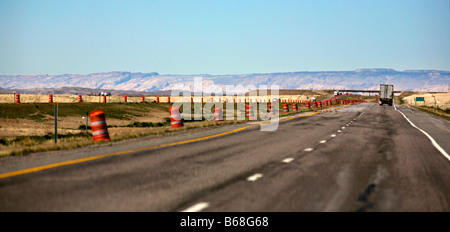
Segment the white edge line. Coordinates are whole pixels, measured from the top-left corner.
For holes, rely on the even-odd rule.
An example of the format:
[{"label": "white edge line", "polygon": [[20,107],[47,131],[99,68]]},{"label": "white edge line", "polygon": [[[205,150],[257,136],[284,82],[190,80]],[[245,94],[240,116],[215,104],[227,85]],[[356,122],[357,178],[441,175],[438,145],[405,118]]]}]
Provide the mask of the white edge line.
[{"label": "white edge line", "polygon": [[284,163],[289,163],[293,161],[295,159],[293,158],[287,158],[281,161]]},{"label": "white edge line", "polygon": [[442,155],[450,161],[450,157],[440,145],[426,132],[420,128],[418,127],[407,118],[405,114],[404,114],[394,106],[394,109],[399,112],[399,113],[403,115],[403,116],[412,126],[420,131],[428,137],[437,150],[441,152]]},{"label": "white edge line", "polygon": [[201,202],[199,203],[198,203],[182,211],[183,212],[198,212],[208,207],[209,207],[209,203],[205,202]]}]

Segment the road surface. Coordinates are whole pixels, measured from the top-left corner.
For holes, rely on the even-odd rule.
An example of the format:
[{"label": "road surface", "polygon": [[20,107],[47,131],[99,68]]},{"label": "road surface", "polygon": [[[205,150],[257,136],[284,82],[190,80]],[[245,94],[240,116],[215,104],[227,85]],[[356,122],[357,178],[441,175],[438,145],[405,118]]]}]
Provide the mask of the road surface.
[{"label": "road surface", "polygon": [[411,125],[411,123],[427,132],[448,155],[450,128],[448,121],[405,107],[380,106],[376,104],[364,103],[342,108],[336,111],[304,114],[289,118],[282,118],[277,130],[268,132],[260,130],[259,126],[254,124],[235,124],[206,130],[201,129],[153,138],[132,140],[111,145],[105,144],[68,151],[48,152],[0,159],[0,211],[174,211],[291,212],[295,211],[316,212],[338,211],[342,212],[381,211],[450,211],[450,161],[423,132]]}]

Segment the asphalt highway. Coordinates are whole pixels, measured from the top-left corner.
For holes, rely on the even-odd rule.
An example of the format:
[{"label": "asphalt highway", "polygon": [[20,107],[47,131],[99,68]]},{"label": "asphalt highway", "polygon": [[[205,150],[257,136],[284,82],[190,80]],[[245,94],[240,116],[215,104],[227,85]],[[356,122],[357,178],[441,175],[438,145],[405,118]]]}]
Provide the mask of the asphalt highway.
[{"label": "asphalt highway", "polygon": [[[343,107],[335,111],[303,114],[294,117],[281,119],[277,131],[261,131],[257,124],[237,124],[205,130],[177,133],[171,135],[71,150],[35,154],[19,157],[8,157],[0,159],[0,211],[127,211],[176,212],[180,211],[285,212],[297,211],[316,212],[337,211],[341,212],[440,211],[450,211],[450,161],[423,132],[412,126],[423,127],[447,155],[450,130],[449,122],[406,107],[381,106],[369,103]],[[406,119],[401,112],[412,122]]]}]

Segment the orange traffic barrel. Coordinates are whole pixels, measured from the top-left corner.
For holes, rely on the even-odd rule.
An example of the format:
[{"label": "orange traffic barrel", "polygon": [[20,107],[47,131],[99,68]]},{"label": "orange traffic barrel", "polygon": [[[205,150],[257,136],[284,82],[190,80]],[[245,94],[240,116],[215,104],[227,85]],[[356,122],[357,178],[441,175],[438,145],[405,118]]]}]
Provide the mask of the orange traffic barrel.
[{"label": "orange traffic barrel", "polygon": [[105,118],[104,113],[102,110],[95,110],[90,113],[91,124],[93,139],[94,142],[101,141],[99,140],[106,141],[110,141],[110,139]]},{"label": "orange traffic barrel", "polygon": [[298,103],[293,103],[293,112],[297,112],[298,111],[297,104]]},{"label": "orange traffic barrel", "polygon": [[180,111],[178,106],[173,106],[168,110],[170,111],[171,125],[172,128],[178,128],[183,127],[183,123]]},{"label": "orange traffic barrel", "polygon": [[168,97],[167,103],[170,103],[170,97]]},{"label": "orange traffic barrel", "polygon": [[318,107],[317,102],[318,101],[314,101],[313,104],[314,104],[314,108],[317,108]]},{"label": "orange traffic barrel", "polygon": [[322,104],[321,101],[318,101],[318,107],[321,108],[322,108]]},{"label": "orange traffic barrel", "polygon": [[156,103],[159,103],[159,97],[157,95],[156,99]]},{"label": "orange traffic barrel", "polygon": [[124,99],[123,103],[124,102],[125,104],[127,101],[127,96],[125,94]]},{"label": "orange traffic barrel", "polygon": [[253,117],[253,112],[252,105],[246,105],[246,112],[247,118]]},{"label": "orange traffic barrel", "polygon": [[49,94],[49,103],[53,103],[53,95],[51,94]]},{"label": "orange traffic barrel", "polygon": [[283,106],[283,111],[284,113],[288,113],[289,112],[289,108],[287,103],[284,103]]},{"label": "orange traffic barrel", "polygon": [[193,97],[191,97],[191,103],[195,102],[193,101]]},{"label": "orange traffic barrel", "polygon": [[223,111],[221,107],[215,107],[214,112],[214,117],[216,121],[223,121]]},{"label": "orange traffic barrel", "polygon": [[306,108],[309,109],[310,109],[310,102],[308,101],[304,104],[306,104]]},{"label": "orange traffic barrel", "polygon": [[106,96],[103,96],[103,98],[102,102],[105,103],[106,103]]},{"label": "orange traffic barrel", "polygon": [[16,94],[15,97],[15,103],[20,103],[20,94]]},{"label": "orange traffic barrel", "polygon": [[141,103],[145,103],[145,97],[143,95],[141,98]]},{"label": "orange traffic barrel", "polygon": [[78,102],[82,102],[82,95],[78,95]]},{"label": "orange traffic barrel", "polygon": [[271,103],[268,108],[268,110],[270,113],[270,115],[275,115],[275,110],[273,105]]}]

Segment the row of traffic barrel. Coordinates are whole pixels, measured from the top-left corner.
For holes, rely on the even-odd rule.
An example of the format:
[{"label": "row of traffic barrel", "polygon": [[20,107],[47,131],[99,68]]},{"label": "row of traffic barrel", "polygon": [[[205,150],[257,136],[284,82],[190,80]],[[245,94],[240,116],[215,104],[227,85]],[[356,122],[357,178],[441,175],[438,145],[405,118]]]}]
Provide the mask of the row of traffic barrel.
[{"label": "row of traffic barrel", "polygon": [[[241,99],[237,99],[233,98],[232,102],[235,103],[266,103],[266,100],[267,99],[246,99],[248,98]],[[302,103],[309,102],[304,100],[288,99],[284,99],[282,100],[275,100],[272,102],[288,103]],[[165,101],[161,101],[159,96],[157,96],[155,100],[156,103],[172,103],[171,98],[170,96],[165,97],[163,97],[167,99]],[[15,94],[15,103],[21,103],[20,97],[19,93]],[[53,94],[49,94],[48,102],[53,104],[54,100],[54,96]],[[214,98],[211,98],[207,101],[206,102],[202,96],[200,99],[201,104],[202,103],[209,102],[214,102]],[[103,103],[107,103],[107,96],[103,95],[102,94],[102,98],[101,102]],[[76,101],[80,103],[85,101],[83,101],[83,97],[80,93],[78,96],[78,101]],[[123,102],[126,103],[128,102],[128,96],[126,95],[124,96],[123,97]],[[141,103],[145,103],[146,101],[145,96],[141,96]],[[192,96],[190,99],[190,103],[194,103],[194,99]],[[268,98],[267,103],[271,103],[272,101]],[[219,98],[218,101],[220,103],[223,101]],[[223,102],[225,103],[228,101],[226,100]],[[231,103],[231,100],[227,102]]]},{"label": "row of traffic barrel", "polygon": [[337,99],[332,99],[334,100],[315,101],[311,102],[306,102],[306,107],[307,109],[311,109],[312,107],[317,108],[322,108],[322,106],[326,107],[334,105],[338,105],[355,104],[359,103],[368,102],[363,100],[357,99],[345,99],[341,100]]},{"label": "row of traffic barrel", "polygon": [[[95,110],[90,113],[92,133],[94,142],[101,141],[110,141],[110,139],[107,127],[105,116],[103,110]],[[180,128],[184,126],[179,106],[173,106],[169,108],[171,123],[171,128]],[[222,107],[214,107],[214,121],[223,121],[223,111]],[[334,99],[336,104],[350,104],[360,103],[367,102],[362,100],[356,99],[342,100]],[[250,118],[254,117],[253,105],[247,103],[246,108],[246,117]],[[322,108],[322,101],[314,101],[312,103],[314,108]],[[283,103],[283,113],[289,113],[289,107],[288,103]],[[275,109],[274,105],[269,104],[268,111],[271,115],[275,114],[274,108]],[[297,103],[292,103],[292,111],[297,113],[298,109]],[[334,103],[330,100],[323,101],[325,106],[330,106]],[[310,102],[306,102],[306,108],[310,110]]]},{"label": "row of traffic barrel", "polygon": [[[178,128],[183,127],[183,121],[181,116],[180,109],[178,106],[172,106],[169,110],[170,113],[171,123],[172,128]],[[217,121],[223,121],[223,111],[222,107],[219,106],[214,108],[214,120]],[[253,105],[247,103],[245,111],[246,113],[246,118],[249,119],[254,117],[254,114]],[[268,108],[268,112],[272,115],[275,115],[275,109],[274,105],[270,104],[269,104]],[[289,113],[289,108],[288,103],[284,103],[283,106],[283,112],[285,113]],[[298,110],[297,103],[293,103],[293,112],[297,112]]]},{"label": "row of traffic barrel", "polygon": [[[15,103],[21,103],[20,98],[20,94],[16,94],[15,97]],[[54,101],[54,99],[53,94],[49,94],[48,102],[51,103],[55,102]],[[78,99],[77,102],[81,102],[79,103],[83,102],[82,95],[78,95]],[[105,97],[107,96],[104,96],[104,100],[102,101],[106,102],[106,98]]]},{"label": "row of traffic barrel", "polygon": [[[15,94],[15,103],[21,103],[20,96],[20,94]],[[54,103],[54,98],[53,94],[49,94],[48,102],[50,103]],[[79,97],[78,98],[77,102],[81,103],[82,101],[83,103],[83,98],[81,94],[77,96]],[[103,95],[102,98],[102,103],[106,103],[107,101],[107,96]],[[126,103],[128,102],[128,98],[125,94],[125,96],[123,96],[123,102]],[[141,102],[144,103],[145,101],[145,96],[142,96],[141,98]],[[156,97],[156,102],[159,103],[159,97]],[[170,97],[168,97],[167,103],[170,103]]]}]

